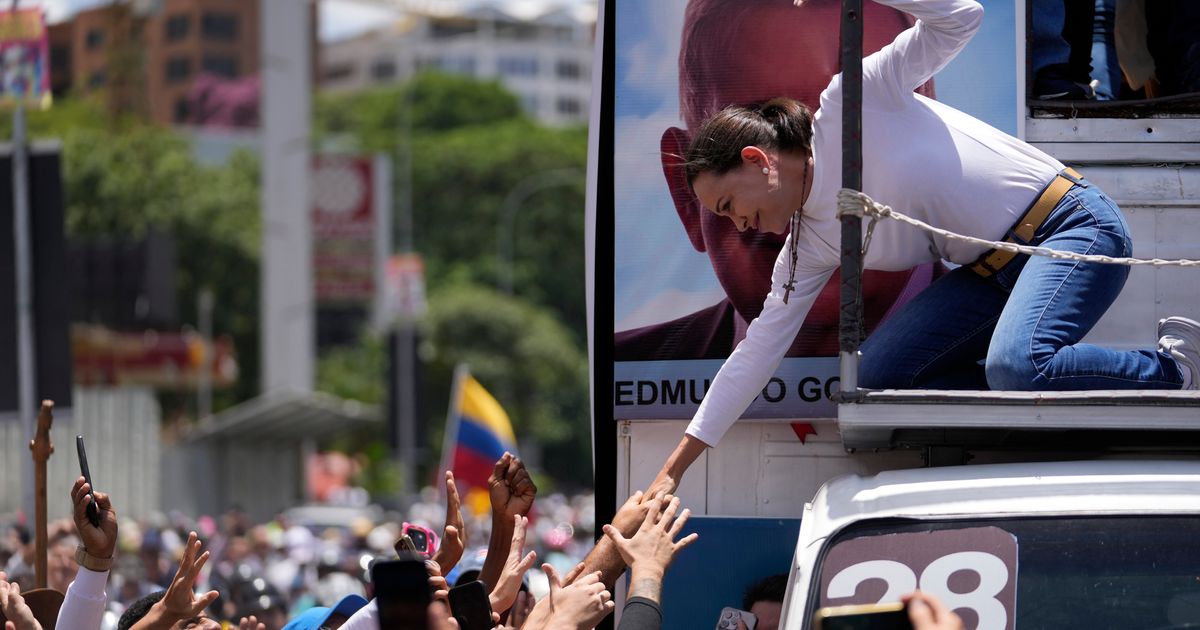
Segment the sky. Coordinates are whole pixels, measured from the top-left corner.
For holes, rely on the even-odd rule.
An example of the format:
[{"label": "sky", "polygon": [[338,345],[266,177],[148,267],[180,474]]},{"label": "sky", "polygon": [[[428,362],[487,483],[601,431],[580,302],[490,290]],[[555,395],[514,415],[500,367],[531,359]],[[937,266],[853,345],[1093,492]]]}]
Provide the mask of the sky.
[{"label": "sky", "polygon": [[[320,40],[327,41],[342,39],[381,25],[396,16],[396,10],[380,6],[387,4],[386,0],[320,0]],[[76,11],[112,2],[110,0],[21,0],[20,6],[27,7],[40,5],[46,8],[49,23],[54,23],[67,19]],[[574,6],[585,4],[595,4],[595,0],[494,0],[502,4],[520,8],[538,7],[551,4]],[[481,0],[467,0],[467,5]]]}]

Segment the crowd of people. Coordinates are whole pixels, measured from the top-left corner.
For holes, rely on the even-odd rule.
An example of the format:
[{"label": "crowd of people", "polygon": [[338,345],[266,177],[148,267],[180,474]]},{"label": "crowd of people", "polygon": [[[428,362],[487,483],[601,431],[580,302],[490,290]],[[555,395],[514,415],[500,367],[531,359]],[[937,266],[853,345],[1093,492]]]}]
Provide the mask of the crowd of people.
[{"label": "crowd of people", "polygon": [[[472,629],[467,610],[458,610],[450,590],[478,581],[491,614],[486,629],[593,628],[614,611],[614,584],[628,569],[630,576],[619,628],[625,630],[652,629],[662,627],[662,582],[673,559],[698,537],[685,531],[690,513],[674,495],[636,493],[623,504],[594,545],[588,535],[567,535],[559,519],[591,515],[590,507],[552,496],[539,502],[540,522],[559,524],[541,532],[529,522],[538,490],[521,460],[507,453],[496,464],[488,482],[491,513],[480,519],[464,514],[452,472],[446,474],[445,503],[434,518],[429,498],[413,506],[409,517],[440,520],[429,544],[414,552],[411,537],[394,524],[347,523],[341,531],[317,533],[279,517],[267,524],[250,525],[242,513],[233,510],[221,518],[148,524],[119,519],[115,500],[78,477],[71,489],[72,518],[51,528],[47,556],[49,587],[66,594],[60,606],[47,606],[44,599],[24,601],[33,579],[32,537],[27,529],[10,525],[0,553],[0,607],[6,630],[61,630],[232,628],[243,630],[365,629],[410,627]],[[747,591],[743,606],[759,615],[761,630],[773,630],[777,626],[787,580],[782,574],[762,580]],[[379,568],[395,562],[420,563],[422,584],[398,591],[375,582]],[[409,625],[393,600],[421,603],[420,622]],[[911,605],[915,613],[949,618],[954,615],[934,602],[928,606]],[[487,547],[475,553],[467,544],[477,536],[487,536]],[[959,627],[945,624],[918,626],[926,628]]]}]

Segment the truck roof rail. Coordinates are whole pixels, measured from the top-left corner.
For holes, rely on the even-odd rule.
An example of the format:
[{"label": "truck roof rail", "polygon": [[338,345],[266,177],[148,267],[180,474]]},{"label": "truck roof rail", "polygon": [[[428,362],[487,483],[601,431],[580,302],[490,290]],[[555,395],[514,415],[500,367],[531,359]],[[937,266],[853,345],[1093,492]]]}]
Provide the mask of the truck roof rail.
[{"label": "truck roof rail", "polygon": [[838,423],[844,446],[850,450],[945,446],[982,449],[1087,450],[1200,450],[1200,391],[1122,390],[1047,392],[912,390],[861,391],[857,402],[839,404]]}]

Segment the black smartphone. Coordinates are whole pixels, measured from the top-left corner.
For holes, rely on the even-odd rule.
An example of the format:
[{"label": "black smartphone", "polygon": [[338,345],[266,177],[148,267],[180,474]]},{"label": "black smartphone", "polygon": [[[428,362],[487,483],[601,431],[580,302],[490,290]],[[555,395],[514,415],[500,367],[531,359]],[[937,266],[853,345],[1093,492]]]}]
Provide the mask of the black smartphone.
[{"label": "black smartphone", "polygon": [[494,627],[487,589],[483,581],[476,580],[452,588],[449,592],[450,607],[453,615],[458,623],[461,630],[489,630]]},{"label": "black smartphone", "polygon": [[419,555],[419,553],[415,546],[414,542],[408,534],[402,534],[395,544],[393,549],[396,551],[397,555],[403,557],[407,555]]},{"label": "black smartphone", "polygon": [[77,450],[81,473],[89,487],[89,491],[88,495],[89,499],[86,508],[86,516],[89,522],[94,526],[98,527],[100,523],[98,507],[94,495],[94,486],[90,474],[84,443],[84,439],[82,435],[77,435],[76,440]]},{"label": "black smartphone", "polygon": [[428,608],[431,598],[427,569],[423,560],[415,558],[404,558],[397,560],[383,560],[375,562],[371,569],[373,589],[379,612],[379,627],[406,630],[425,630],[428,626]]},{"label": "black smartphone", "polygon": [[814,624],[817,630],[913,630],[905,605],[900,602],[885,604],[873,604],[822,608],[814,614]]}]

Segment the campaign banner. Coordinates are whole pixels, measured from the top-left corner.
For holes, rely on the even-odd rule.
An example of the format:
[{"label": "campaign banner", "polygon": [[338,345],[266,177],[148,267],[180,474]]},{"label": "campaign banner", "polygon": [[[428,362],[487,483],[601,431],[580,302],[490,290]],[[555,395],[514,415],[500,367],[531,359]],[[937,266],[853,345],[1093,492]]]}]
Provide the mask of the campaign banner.
[{"label": "campaign banner", "polygon": [[[697,378],[702,386],[744,337],[770,289],[770,276],[786,235],[737,230],[730,219],[714,215],[697,200],[683,172],[680,159],[700,121],[729,104],[752,104],[782,95],[816,107],[822,90],[839,70],[839,0],[809,0],[798,8],[792,0],[611,0],[605,5],[615,29],[612,107],[612,156],[613,197],[614,373],[612,412],[615,419],[689,418],[699,404],[689,389]],[[975,116],[1011,135],[1020,131],[1017,15],[1024,15],[1019,0],[985,0],[986,18],[980,32],[949,65],[917,91]],[[836,416],[836,407],[826,398],[811,402],[800,383],[814,377],[822,388],[837,371],[839,276],[835,273],[821,293],[775,375],[789,394],[775,403],[766,402],[766,389],[747,416],[803,420]],[[864,276],[864,308],[867,332],[936,278],[944,267],[926,265],[899,272],[867,271]],[[875,52],[914,24],[912,16],[870,0],[864,4],[864,51]],[[688,397],[675,396],[678,382],[688,383]],[[660,391],[650,397],[651,383]]]},{"label": "campaign banner", "polygon": [[0,105],[11,107],[19,102],[26,105],[44,108],[50,106],[51,96],[48,33],[41,8],[29,8],[10,11],[0,11]]}]

